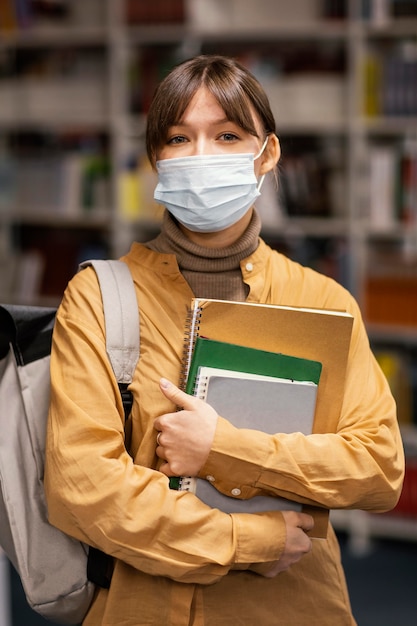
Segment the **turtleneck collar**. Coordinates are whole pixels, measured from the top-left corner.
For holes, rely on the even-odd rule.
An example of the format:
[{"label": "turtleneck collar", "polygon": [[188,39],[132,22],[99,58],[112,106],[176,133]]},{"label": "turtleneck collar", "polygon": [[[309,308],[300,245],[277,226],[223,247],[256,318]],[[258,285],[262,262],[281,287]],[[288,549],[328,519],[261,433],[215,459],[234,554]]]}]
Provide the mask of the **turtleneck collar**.
[{"label": "turtleneck collar", "polygon": [[250,224],[241,237],[231,245],[223,248],[214,248],[202,246],[190,241],[179,227],[176,220],[165,210],[161,231],[157,237],[144,245],[157,252],[175,254],[181,271],[202,272],[226,272],[240,268],[240,261],[252,254],[258,248],[261,223],[259,216],[254,209]]}]

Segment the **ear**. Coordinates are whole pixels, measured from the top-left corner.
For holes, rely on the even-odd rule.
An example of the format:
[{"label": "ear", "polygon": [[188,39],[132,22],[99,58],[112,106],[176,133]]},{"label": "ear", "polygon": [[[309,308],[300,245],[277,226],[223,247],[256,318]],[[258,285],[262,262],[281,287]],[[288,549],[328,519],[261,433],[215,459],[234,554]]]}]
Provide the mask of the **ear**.
[{"label": "ear", "polygon": [[275,134],[268,135],[268,141],[264,151],[261,157],[261,161],[259,175],[263,175],[274,169],[278,162],[280,158],[281,154],[280,144],[278,139]]}]

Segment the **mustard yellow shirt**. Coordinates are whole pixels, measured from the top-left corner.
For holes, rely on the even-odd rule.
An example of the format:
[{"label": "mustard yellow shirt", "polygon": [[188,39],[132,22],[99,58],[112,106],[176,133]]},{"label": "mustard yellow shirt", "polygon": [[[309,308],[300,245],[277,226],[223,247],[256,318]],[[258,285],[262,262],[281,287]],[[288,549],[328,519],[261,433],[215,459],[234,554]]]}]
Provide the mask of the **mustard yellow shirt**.
[{"label": "mustard yellow shirt", "polygon": [[[116,557],[110,590],[99,590],[83,625],[88,626],[277,626],[347,626],[353,623],[337,541],[331,527],[327,540],[315,539],[312,551],[290,569],[270,580],[251,572],[250,565],[279,559],[286,538],[281,512],[230,515],[208,508],[191,493],[171,491],[166,477],[157,470],[155,417],[174,409],[158,389],[161,375],[175,382],[179,381],[187,311],[193,294],[181,274],[174,256],[156,253],[137,243],[125,257],[134,277],[141,314],[141,355],[132,386],[134,397],[131,457],[124,449],[123,412],[118,388],[106,354],[101,296],[93,269],[86,269],[70,281],[57,316],[51,361],[51,396],[46,459],[45,484],[51,522],[69,534]],[[291,492],[302,502],[316,502],[328,508],[359,508],[377,512],[393,508],[399,496],[405,464],[393,397],[371,352],[357,304],[348,292],[332,280],[292,262],[262,242],[256,252],[241,263],[242,276],[250,289],[248,301],[301,306],[345,309],[355,316],[345,395],[337,432],[307,436],[236,432],[222,416],[219,420],[212,449],[201,475],[213,474],[222,490],[233,487],[262,488],[284,496]]]}]

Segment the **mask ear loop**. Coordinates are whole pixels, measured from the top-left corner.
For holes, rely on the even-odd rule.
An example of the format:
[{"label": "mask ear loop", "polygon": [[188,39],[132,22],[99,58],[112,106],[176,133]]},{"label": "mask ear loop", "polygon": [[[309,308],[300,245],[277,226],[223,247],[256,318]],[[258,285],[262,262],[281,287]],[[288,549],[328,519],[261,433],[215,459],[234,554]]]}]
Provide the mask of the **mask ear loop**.
[{"label": "mask ear loop", "polygon": [[267,144],[269,139],[269,135],[268,135],[265,140],[259,152],[254,156],[254,160],[257,160],[263,153]]},{"label": "mask ear loop", "polygon": [[[263,153],[268,142],[269,138],[268,134],[260,150],[256,156],[254,156],[254,161],[260,157]],[[260,191],[262,186],[265,178],[265,174],[263,175],[262,175],[259,182],[258,181],[257,189],[259,193]]]}]

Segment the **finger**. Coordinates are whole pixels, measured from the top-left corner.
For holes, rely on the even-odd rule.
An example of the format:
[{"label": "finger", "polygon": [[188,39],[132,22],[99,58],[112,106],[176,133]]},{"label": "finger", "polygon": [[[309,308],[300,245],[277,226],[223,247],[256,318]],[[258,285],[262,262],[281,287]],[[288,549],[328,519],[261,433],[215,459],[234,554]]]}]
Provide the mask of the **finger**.
[{"label": "finger", "polygon": [[311,531],[314,527],[314,520],[312,516],[303,513],[302,515],[301,513],[301,518],[300,522],[299,527],[306,532],[307,532]]},{"label": "finger", "polygon": [[195,398],[186,393],[182,391],[175,385],[171,382],[164,378],[160,378],[160,387],[166,398],[172,401],[177,406],[187,410],[192,410],[195,405]]},{"label": "finger", "polygon": [[159,468],[159,471],[169,477],[174,476],[174,475],[170,468],[169,463],[165,462],[167,463],[163,463]]},{"label": "finger", "polygon": [[165,449],[161,446],[158,446],[155,451],[157,456],[161,459],[165,461],[167,461]]}]

